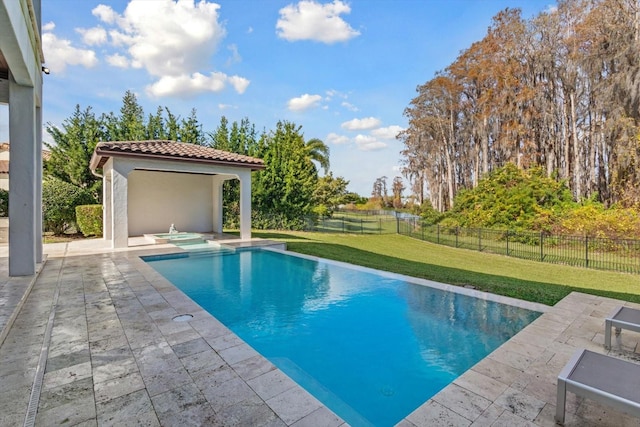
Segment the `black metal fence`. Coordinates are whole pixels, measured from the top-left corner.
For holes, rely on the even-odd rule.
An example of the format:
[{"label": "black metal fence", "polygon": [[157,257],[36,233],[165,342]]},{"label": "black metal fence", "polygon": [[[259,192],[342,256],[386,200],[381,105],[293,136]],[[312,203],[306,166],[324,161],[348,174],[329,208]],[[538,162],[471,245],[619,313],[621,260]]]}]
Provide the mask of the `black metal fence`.
[{"label": "black metal fence", "polygon": [[513,231],[476,228],[447,227],[424,223],[420,220],[396,218],[396,229],[398,234],[406,235],[426,241],[458,248],[463,248],[504,255],[524,259],[621,272],[640,273],[640,240],[598,238],[586,236],[552,235],[540,232]]},{"label": "black metal fence", "polygon": [[382,216],[369,214],[355,215],[350,214],[346,215],[337,213],[330,218],[323,218],[315,220],[308,220],[306,224],[305,231],[363,234],[394,234],[398,233],[398,222],[395,217],[387,215]]},{"label": "black metal fence", "polygon": [[628,273],[640,273],[640,240],[600,238],[586,236],[552,235],[541,232],[534,232],[477,228],[448,227],[425,223],[420,217],[388,211],[343,211],[334,213],[333,217],[306,221],[306,231],[360,234],[400,234],[438,244],[509,256],[522,259]]}]

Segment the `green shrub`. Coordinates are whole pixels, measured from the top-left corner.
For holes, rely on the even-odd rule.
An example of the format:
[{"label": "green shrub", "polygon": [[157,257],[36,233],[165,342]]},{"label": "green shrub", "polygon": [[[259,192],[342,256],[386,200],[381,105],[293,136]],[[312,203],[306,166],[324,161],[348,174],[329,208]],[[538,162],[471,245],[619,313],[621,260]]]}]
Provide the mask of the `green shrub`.
[{"label": "green shrub", "polygon": [[567,212],[562,219],[560,233],[583,235],[601,238],[637,238],[640,234],[640,216],[638,210],[631,208],[613,208],[607,209],[599,202],[588,201],[572,210]]},{"label": "green shrub", "polygon": [[432,204],[426,199],[419,208],[418,214],[420,215],[424,223],[429,224],[436,224],[440,222],[444,217],[444,215],[433,208]]},{"label": "green shrub", "polygon": [[480,180],[476,188],[461,191],[456,195],[453,208],[447,215],[454,218],[464,227],[481,227],[485,228],[550,231],[553,225],[557,223],[562,214],[574,206],[572,196],[564,180],[559,182],[547,177],[542,168],[534,168],[526,170],[519,169],[516,165],[511,163],[493,171],[487,177]]},{"label": "green shrub", "polygon": [[326,217],[331,217],[333,213],[333,211],[329,209],[326,205],[322,204],[315,206],[312,210],[313,213],[319,217],[325,218]]},{"label": "green shrub", "polygon": [[8,190],[0,189],[0,217],[8,217],[9,212],[8,209],[8,204],[9,194]]},{"label": "green shrub", "polygon": [[90,205],[80,205],[75,207],[76,215],[76,219],[79,229],[85,237],[94,236],[102,236],[103,232],[103,206],[99,204],[94,204]]},{"label": "green shrub", "polygon": [[256,211],[252,211],[252,227],[256,229],[288,230],[303,230],[307,227],[307,222],[305,218],[287,218],[287,216],[281,213],[268,213]]},{"label": "green shrub", "polygon": [[56,178],[48,177],[43,181],[42,190],[43,225],[44,231],[50,231],[56,234],[63,234],[76,223],[76,214],[75,207],[79,205],[83,205],[95,203],[95,199],[88,190],[76,186]]}]

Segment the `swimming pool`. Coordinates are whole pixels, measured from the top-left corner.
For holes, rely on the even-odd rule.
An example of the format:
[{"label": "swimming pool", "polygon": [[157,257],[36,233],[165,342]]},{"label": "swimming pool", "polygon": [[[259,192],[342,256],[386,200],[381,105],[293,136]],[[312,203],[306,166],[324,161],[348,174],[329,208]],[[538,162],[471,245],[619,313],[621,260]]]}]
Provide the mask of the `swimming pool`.
[{"label": "swimming pool", "polygon": [[407,282],[389,274],[378,274],[373,271],[266,250],[255,249],[144,258],[151,266],[350,424],[356,426],[389,426],[395,424],[540,315],[538,312]]}]

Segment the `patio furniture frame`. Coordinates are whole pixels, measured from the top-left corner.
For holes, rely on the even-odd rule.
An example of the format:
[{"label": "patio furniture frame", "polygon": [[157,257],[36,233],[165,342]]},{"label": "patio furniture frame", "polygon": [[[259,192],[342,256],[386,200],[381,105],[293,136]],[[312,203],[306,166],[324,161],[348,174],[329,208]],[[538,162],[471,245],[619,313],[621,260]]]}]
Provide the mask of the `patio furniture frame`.
[{"label": "patio furniture frame", "polygon": [[611,331],[612,327],[615,327],[615,332],[616,336],[620,336],[621,332],[621,329],[628,329],[636,332],[640,332],[640,310],[628,307],[618,306],[605,320],[605,341],[604,345],[606,349],[611,349]]},{"label": "patio furniture frame", "polygon": [[566,392],[569,391],[575,394],[610,406],[636,417],[640,417],[640,395],[638,391],[640,387],[640,365],[624,360],[603,354],[597,353],[584,349],[578,349],[558,376],[557,391],[556,421],[560,424],[564,424],[566,408]]}]

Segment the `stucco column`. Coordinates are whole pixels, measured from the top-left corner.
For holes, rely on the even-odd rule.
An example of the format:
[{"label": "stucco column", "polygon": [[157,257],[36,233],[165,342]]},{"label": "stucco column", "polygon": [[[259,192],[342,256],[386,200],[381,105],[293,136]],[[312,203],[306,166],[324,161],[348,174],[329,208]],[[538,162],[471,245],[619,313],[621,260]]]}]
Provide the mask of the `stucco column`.
[{"label": "stucco column", "polygon": [[35,161],[36,165],[35,169],[36,173],[35,182],[35,249],[35,258],[37,263],[41,263],[43,259],[43,242],[42,238],[43,234],[43,226],[42,222],[43,218],[42,211],[42,179],[43,169],[42,146],[42,107],[36,107],[36,140]]},{"label": "stucco column", "polygon": [[113,235],[112,248],[128,248],[128,175],[131,170],[118,164],[118,162],[114,160],[112,172],[111,192],[112,200],[112,219],[111,217]]},{"label": "stucco column", "polygon": [[36,194],[36,125],[35,88],[18,85],[10,73],[9,80],[9,127],[10,149],[9,204],[9,276],[23,276],[35,274],[36,254],[36,225],[36,215],[35,210]]},{"label": "stucco column", "polygon": [[240,181],[240,236],[241,240],[251,240],[251,171],[247,170],[237,174]]},{"label": "stucco column", "polygon": [[113,243],[112,214],[112,200],[111,193],[112,189],[111,184],[112,183],[111,176],[111,170],[106,164],[103,168],[103,207],[102,205],[103,213],[103,239],[112,241],[112,247]]},{"label": "stucco column", "polygon": [[212,223],[212,231],[218,234],[222,233],[223,229],[223,185],[225,180],[218,175],[212,176],[212,200],[213,204]]}]

